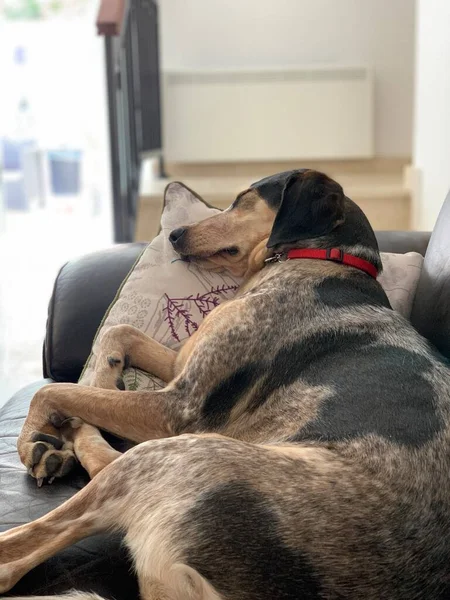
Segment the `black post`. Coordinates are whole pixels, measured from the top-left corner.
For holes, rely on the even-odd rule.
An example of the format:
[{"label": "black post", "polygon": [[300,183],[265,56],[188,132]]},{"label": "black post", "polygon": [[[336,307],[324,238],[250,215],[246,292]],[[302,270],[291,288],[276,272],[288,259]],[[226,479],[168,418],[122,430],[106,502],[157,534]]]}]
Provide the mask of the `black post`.
[{"label": "black post", "polygon": [[107,84],[109,126],[110,162],[113,203],[114,235],[114,241],[118,243],[128,241],[126,233],[124,229],[123,208],[123,200],[121,191],[120,164],[120,141],[117,100],[117,93],[116,89],[118,76],[116,71],[114,57],[114,38],[106,35],[105,40],[106,74]]},{"label": "black post", "polygon": [[110,145],[114,224],[114,238],[116,242],[133,242],[139,197],[140,165],[142,153],[152,153],[160,156],[160,174],[164,177],[164,165],[161,152],[160,85],[158,37],[158,18],[157,5],[151,0],[136,0],[129,3],[119,36],[105,36],[106,69],[108,97]]}]

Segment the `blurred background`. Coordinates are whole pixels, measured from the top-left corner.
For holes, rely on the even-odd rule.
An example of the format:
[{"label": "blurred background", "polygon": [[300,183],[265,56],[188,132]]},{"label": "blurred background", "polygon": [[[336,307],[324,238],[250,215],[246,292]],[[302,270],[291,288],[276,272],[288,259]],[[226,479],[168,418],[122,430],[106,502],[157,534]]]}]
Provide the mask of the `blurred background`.
[{"label": "blurred background", "polygon": [[241,2],[209,0],[0,0],[0,402],[19,386],[40,376],[40,351],[45,328],[46,306],[58,268],[72,257],[118,242],[152,239],[158,229],[164,188],[171,179],[182,180],[216,206],[226,207],[242,189],[259,178],[286,169],[307,166],[323,170],[343,184],[346,193],[362,206],[376,229],[432,229],[450,182],[450,0],[248,0]]},{"label": "blurred background", "polygon": [[70,258],[112,243],[112,208],[109,164],[108,119],[103,40],[96,36],[95,25],[98,2],[91,0],[7,0],[0,3],[0,293],[0,404],[20,386],[41,375],[40,357],[48,304],[54,279],[61,265]]}]

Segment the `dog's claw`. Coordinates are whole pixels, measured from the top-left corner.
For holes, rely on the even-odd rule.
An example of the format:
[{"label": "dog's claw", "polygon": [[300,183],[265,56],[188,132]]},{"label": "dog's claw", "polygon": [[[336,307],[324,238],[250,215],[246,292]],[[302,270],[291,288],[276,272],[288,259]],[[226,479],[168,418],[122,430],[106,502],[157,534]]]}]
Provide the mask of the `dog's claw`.
[{"label": "dog's claw", "polygon": [[78,417],[67,417],[62,423],[62,427],[67,426],[69,426],[73,429],[77,429],[83,425],[83,421]]},{"label": "dog's claw", "polygon": [[48,480],[48,484],[51,485],[55,479],[54,475],[53,477],[52,477]]},{"label": "dog's claw", "polygon": [[37,487],[40,488],[42,487],[44,480],[44,478],[43,477],[36,479],[37,483]]}]

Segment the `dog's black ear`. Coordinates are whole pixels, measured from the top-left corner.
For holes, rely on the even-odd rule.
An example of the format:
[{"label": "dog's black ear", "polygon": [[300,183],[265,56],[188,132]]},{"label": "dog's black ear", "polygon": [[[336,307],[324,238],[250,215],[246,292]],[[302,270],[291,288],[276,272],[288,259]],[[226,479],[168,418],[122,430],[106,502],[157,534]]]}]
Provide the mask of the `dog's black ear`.
[{"label": "dog's black ear", "polygon": [[270,248],[277,245],[288,244],[300,240],[318,237],[328,234],[343,220],[344,210],[344,195],[342,187],[323,173],[311,170],[293,173],[287,180],[282,193],[281,202],[276,215],[267,247]]}]

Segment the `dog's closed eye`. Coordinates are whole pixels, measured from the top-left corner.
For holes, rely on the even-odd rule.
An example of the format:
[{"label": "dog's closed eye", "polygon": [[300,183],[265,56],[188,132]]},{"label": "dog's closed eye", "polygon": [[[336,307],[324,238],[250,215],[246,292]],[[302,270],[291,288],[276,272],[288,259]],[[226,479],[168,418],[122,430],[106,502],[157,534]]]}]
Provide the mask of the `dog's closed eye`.
[{"label": "dog's closed eye", "polygon": [[237,247],[233,246],[234,247],[227,248],[223,250],[223,252],[229,254],[230,256],[234,256],[238,254],[239,253],[239,249]]}]

